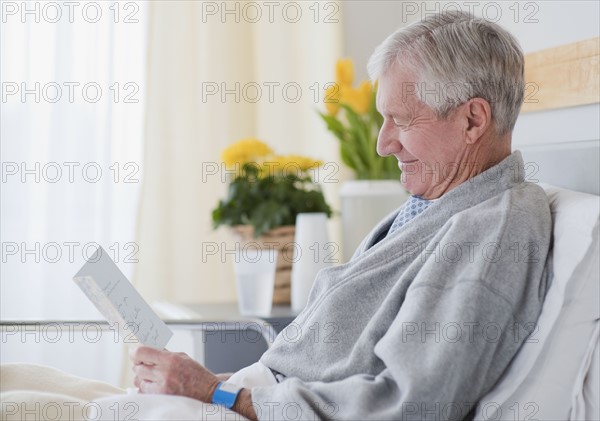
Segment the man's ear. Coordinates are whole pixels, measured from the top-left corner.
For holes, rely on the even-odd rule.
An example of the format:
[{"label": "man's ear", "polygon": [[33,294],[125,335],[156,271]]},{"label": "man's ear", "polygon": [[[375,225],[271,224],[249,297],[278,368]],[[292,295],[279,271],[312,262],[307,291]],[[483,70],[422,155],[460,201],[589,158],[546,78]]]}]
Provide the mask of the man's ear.
[{"label": "man's ear", "polygon": [[463,116],[466,120],[465,137],[465,142],[468,144],[473,144],[479,141],[492,124],[492,117],[491,106],[485,99],[479,98],[472,98],[464,104]]}]

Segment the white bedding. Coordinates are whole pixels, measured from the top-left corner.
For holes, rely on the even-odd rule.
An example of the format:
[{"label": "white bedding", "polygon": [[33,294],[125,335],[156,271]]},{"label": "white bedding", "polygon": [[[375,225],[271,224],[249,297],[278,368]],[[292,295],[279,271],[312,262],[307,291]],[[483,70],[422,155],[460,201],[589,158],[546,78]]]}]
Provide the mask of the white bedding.
[{"label": "white bedding", "polygon": [[[218,406],[204,403],[187,397],[164,395],[150,395],[135,393],[130,393],[102,382],[80,378],[50,367],[31,364],[7,364],[0,367],[0,383],[1,419],[7,421],[30,419],[42,420],[47,419],[66,421],[79,420],[169,420],[246,420],[241,415]],[[259,362],[235,373],[229,381],[238,385],[248,387],[264,386],[275,384],[276,380],[270,370]]]},{"label": "white bedding", "polygon": [[78,420],[85,419],[89,409],[88,402],[98,399],[124,393],[125,391],[102,382],[80,378],[50,367],[33,364],[12,363],[0,366],[0,384],[1,420],[12,420],[37,419]]}]

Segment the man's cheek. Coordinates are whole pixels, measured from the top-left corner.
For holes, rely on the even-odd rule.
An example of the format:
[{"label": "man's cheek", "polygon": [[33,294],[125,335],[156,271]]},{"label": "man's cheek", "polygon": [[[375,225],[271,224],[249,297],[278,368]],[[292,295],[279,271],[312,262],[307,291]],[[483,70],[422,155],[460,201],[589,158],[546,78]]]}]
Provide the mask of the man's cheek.
[{"label": "man's cheek", "polygon": [[404,164],[401,166],[402,174],[402,180],[404,181],[408,181],[408,179],[413,179],[421,172],[420,169],[420,163],[416,162],[417,163],[408,163]]}]

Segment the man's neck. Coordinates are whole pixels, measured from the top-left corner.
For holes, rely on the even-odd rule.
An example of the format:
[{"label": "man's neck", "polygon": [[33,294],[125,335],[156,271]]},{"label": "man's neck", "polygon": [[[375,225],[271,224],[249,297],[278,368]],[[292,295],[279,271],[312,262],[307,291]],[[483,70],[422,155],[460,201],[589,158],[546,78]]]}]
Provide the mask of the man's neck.
[{"label": "man's neck", "polygon": [[431,200],[436,199],[461,184],[498,164],[511,154],[511,134],[504,135],[506,136],[482,139],[477,144],[469,146],[465,151],[465,155],[461,161],[461,165],[457,165],[452,172],[445,174],[443,182],[435,186],[431,192],[427,192],[421,196],[424,199]]}]

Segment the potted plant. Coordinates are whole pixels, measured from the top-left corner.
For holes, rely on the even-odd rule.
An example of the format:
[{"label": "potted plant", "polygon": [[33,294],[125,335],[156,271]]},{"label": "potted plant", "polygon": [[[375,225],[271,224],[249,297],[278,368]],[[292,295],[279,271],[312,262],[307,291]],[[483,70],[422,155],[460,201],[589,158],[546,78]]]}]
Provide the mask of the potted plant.
[{"label": "potted plant", "polygon": [[298,155],[277,155],[265,142],[251,138],[239,140],[224,150],[221,158],[232,177],[229,183],[227,196],[219,201],[212,213],[213,227],[230,226],[241,243],[254,242],[261,246],[274,247],[279,250],[273,302],[277,304],[290,304],[290,277],[296,216],[300,213],[322,212],[331,217],[331,209],[326,202],[320,186],[313,181],[312,172],[322,165],[321,161]]},{"label": "potted plant", "polygon": [[395,156],[382,157],[377,154],[376,149],[378,135],[383,123],[383,118],[376,109],[376,87],[366,80],[354,87],[354,69],[352,59],[343,59],[336,62],[336,83],[331,85],[325,92],[324,103],[326,112],[319,114],[326,124],[329,131],[339,140],[341,161],[354,172],[355,180],[345,182],[340,190],[342,210],[343,255],[345,260],[349,259],[362,239],[380,219],[401,205],[408,196],[400,183],[401,173]]}]

